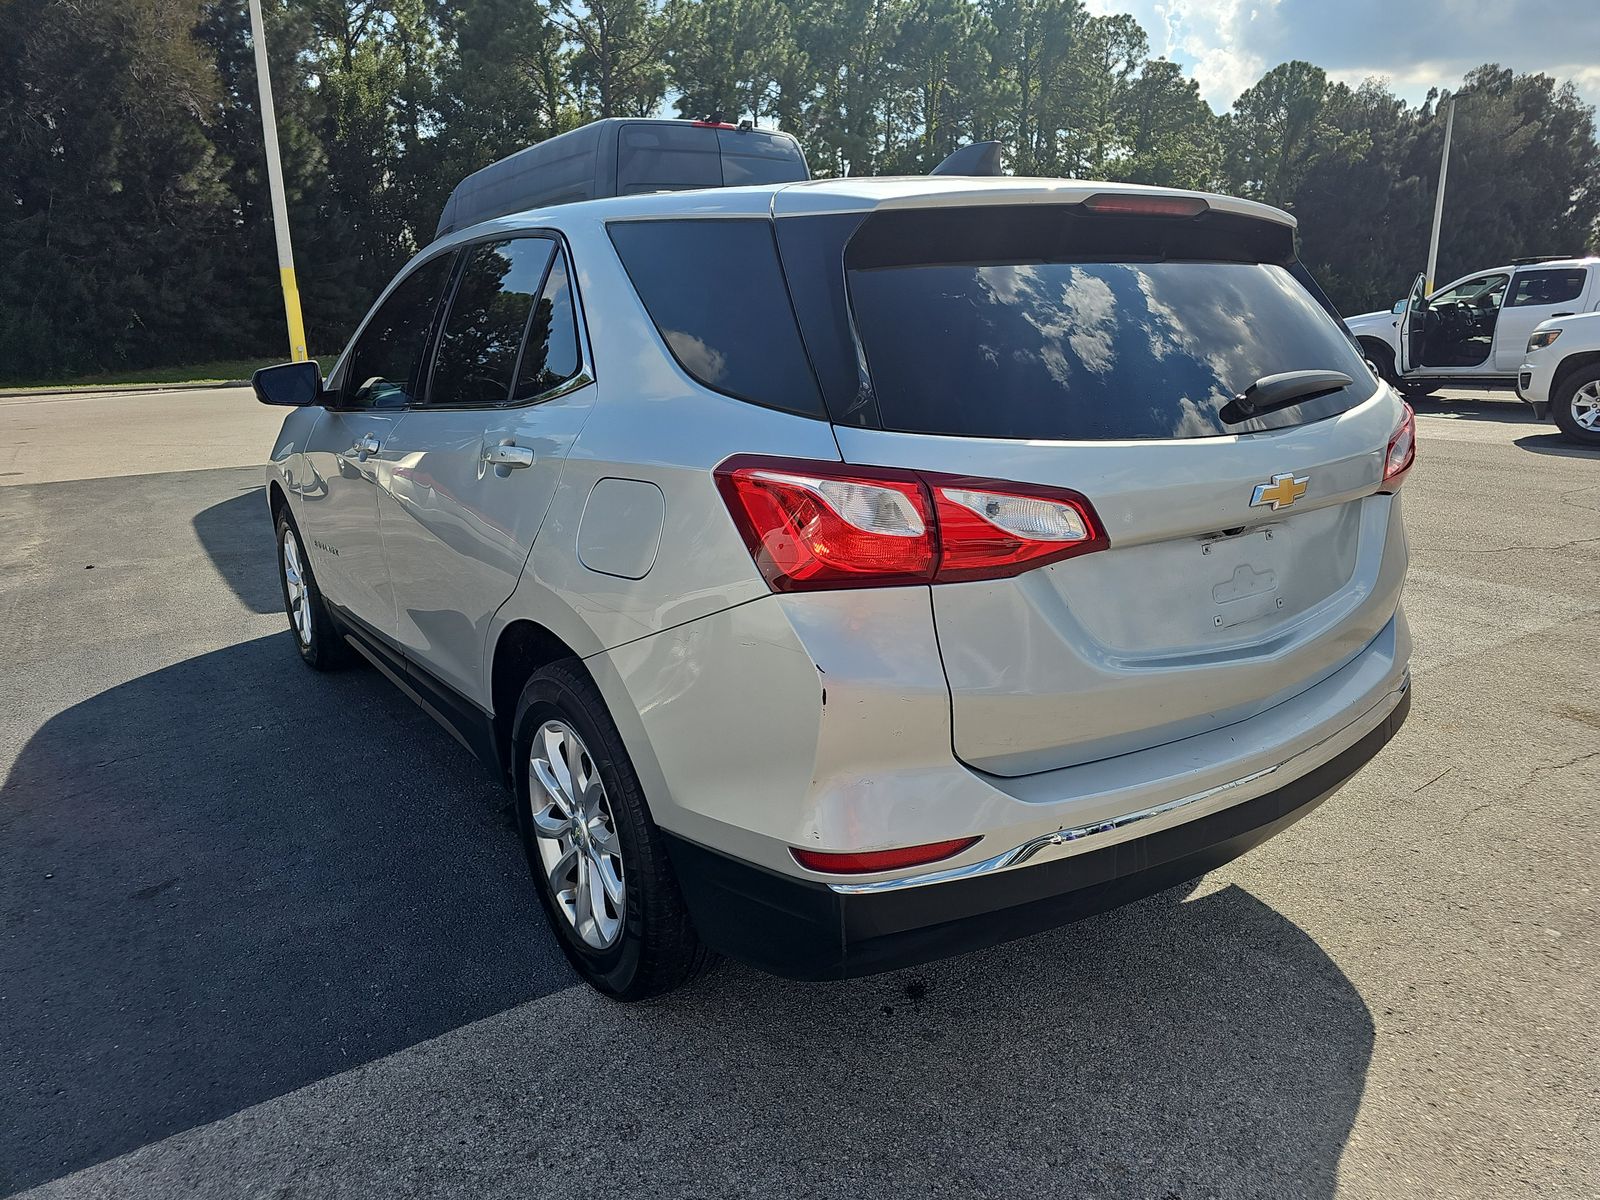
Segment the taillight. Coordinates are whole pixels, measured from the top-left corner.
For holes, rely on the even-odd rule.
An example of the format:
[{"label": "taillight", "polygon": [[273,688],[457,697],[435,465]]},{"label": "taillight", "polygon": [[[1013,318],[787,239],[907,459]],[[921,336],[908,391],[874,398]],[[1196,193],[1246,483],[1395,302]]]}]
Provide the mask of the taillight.
[{"label": "taillight", "polygon": [[1403,404],[1404,415],[1400,424],[1387,443],[1383,479],[1379,492],[1395,492],[1414,463],[1416,454],[1414,412],[1409,404]]},{"label": "taillight", "polygon": [[967,837],[946,841],[880,851],[858,852],[829,852],[792,848],[790,853],[800,865],[814,871],[836,874],[855,874],[891,870],[928,864],[950,858],[977,843],[980,837]]},{"label": "taillight", "polygon": [[1001,578],[1105,547],[1110,543],[1089,501],[1076,492],[1027,484],[826,462],[743,456],[727,460],[714,472],[725,502],[759,569],[774,591],[887,586]]}]

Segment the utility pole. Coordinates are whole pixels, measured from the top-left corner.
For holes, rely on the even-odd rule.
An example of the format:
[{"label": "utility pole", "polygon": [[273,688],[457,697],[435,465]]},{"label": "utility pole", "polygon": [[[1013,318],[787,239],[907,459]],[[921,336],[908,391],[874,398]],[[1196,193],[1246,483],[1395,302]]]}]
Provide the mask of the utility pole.
[{"label": "utility pole", "polygon": [[1429,253],[1427,263],[1424,296],[1433,293],[1437,258],[1440,239],[1443,206],[1456,100],[1452,94],[1448,107]]},{"label": "utility pole", "polygon": [[288,332],[291,361],[308,361],[308,355],[293,261],[282,172],[262,15],[261,0],[248,0],[252,39],[258,79],[260,105],[279,268]]}]

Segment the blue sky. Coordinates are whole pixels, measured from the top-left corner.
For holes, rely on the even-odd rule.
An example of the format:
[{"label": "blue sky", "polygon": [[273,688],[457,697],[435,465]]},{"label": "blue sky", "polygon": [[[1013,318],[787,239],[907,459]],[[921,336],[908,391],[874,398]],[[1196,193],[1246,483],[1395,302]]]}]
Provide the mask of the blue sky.
[{"label": "blue sky", "polygon": [[1086,0],[1092,12],[1131,12],[1146,30],[1153,56],[1165,56],[1181,64],[1198,81],[1203,96],[1220,112],[1272,65],[1298,57],[1324,67],[1333,77],[1354,85],[1369,76],[1386,77],[1395,93],[1412,102],[1422,101],[1430,87],[1454,87],[1469,68],[1490,60],[1519,71],[1540,71],[1574,82],[1588,104],[1600,103],[1600,0]]}]

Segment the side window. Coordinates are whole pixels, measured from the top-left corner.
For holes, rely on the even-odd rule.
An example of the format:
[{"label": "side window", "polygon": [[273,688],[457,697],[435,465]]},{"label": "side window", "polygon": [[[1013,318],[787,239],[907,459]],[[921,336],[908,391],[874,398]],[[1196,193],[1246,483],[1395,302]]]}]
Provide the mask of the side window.
[{"label": "side window", "polygon": [[353,350],[344,382],[342,402],[346,407],[375,408],[400,408],[413,403],[420,391],[420,373],[437,306],[455,256],[445,253],[413,270],[394,290],[370,320]]},{"label": "side window", "polygon": [[576,313],[564,254],[558,249],[528,327],[513,401],[518,402],[530,400],[576,376],[581,365]]},{"label": "side window", "polygon": [[802,342],[775,246],[771,221],[765,219],[674,219],[610,223],[607,230],[634,287],[659,333],[681,367],[700,384],[742,400],[811,417],[825,416],[818,387]]},{"label": "side window", "polygon": [[509,398],[518,355],[555,246],[549,238],[527,237],[467,247],[436,351],[428,397],[429,406],[476,407],[503,405]]},{"label": "side window", "polygon": [[1587,270],[1580,267],[1526,271],[1515,276],[1510,293],[1505,303],[1506,307],[1532,306],[1554,304],[1574,300],[1583,292]]},{"label": "side window", "polygon": [[1506,284],[1507,277],[1503,275],[1492,275],[1465,280],[1431,297],[1429,301],[1431,305],[1464,301],[1477,301],[1486,296],[1490,298],[1490,303],[1496,303]]}]

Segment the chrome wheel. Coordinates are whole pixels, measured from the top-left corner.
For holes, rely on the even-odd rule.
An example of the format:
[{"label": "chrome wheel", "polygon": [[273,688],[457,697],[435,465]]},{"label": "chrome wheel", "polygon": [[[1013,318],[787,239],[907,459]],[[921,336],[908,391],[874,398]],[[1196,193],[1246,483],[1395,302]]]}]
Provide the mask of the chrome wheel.
[{"label": "chrome wheel", "polygon": [[312,611],[310,591],[303,567],[296,533],[290,528],[285,530],[281,545],[281,556],[288,600],[289,613],[297,636],[303,648],[310,649],[312,636]]},{"label": "chrome wheel", "polygon": [[1574,393],[1570,402],[1573,419],[1578,426],[1588,432],[1600,435],[1600,380],[1592,380],[1578,388]]},{"label": "chrome wheel", "polygon": [[558,907],[584,944],[601,951],[613,945],[622,933],[625,896],[624,870],[614,818],[606,791],[585,744],[573,728],[559,719],[544,722],[533,736],[529,759],[529,788],[532,823],[538,855]]}]

